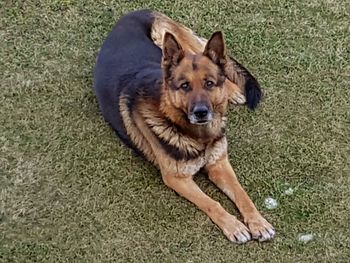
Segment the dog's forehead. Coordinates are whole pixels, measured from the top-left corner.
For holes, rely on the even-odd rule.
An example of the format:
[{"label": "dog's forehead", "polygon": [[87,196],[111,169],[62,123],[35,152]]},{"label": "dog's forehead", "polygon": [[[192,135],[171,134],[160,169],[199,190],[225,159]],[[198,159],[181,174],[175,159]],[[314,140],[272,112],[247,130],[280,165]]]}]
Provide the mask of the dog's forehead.
[{"label": "dog's forehead", "polygon": [[210,76],[214,77],[219,73],[219,69],[217,65],[212,62],[209,58],[203,55],[199,54],[194,55],[190,54],[184,57],[176,71],[182,75],[186,75],[187,77],[192,79],[197,77],[201,78],[206,76]]},{"label": "dog's forehead", "polygon": [[192,58],[191,63],[192,61],[192,66],[193,70],[201,69],[206,70],[212,70],[217,69],[217,67],[208,57],[201,54],[196,54],[198,55],[193,55]]}]

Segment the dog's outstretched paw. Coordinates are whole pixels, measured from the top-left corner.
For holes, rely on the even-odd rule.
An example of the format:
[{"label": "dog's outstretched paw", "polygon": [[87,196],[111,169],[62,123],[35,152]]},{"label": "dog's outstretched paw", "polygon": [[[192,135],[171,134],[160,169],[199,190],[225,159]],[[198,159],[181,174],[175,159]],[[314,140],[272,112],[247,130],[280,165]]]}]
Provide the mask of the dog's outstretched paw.
[{"label": "dog's outstretched paw", "polygon": [[222,222],[221,226],[222,230],[225,235],[230,241],[234,243],[241,244],[245,243],[251,240],[251,236],[249,232],[249,229],[241,222],[236,218],[234,216],[230,215],[223,219]]},{"label": "dog's outstretched paw", "polygon": [[257,240],[261,242],[266,241],[273,239],[276,233],[276,232],[272,225],[265,219],[260,215],[259,216],[246,220],[246,223],[249,229],[253,239]]}]

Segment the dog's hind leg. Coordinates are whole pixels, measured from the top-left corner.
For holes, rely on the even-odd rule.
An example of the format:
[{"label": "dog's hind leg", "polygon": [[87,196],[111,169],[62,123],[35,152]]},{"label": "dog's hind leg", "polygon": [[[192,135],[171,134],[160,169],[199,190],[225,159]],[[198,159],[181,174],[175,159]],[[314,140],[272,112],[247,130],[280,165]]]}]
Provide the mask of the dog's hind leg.
[{"label": "dog's hind leg", "polygon": [[157,12],[153,12],[154,20],[151,31],[151,37],[154,43],[162,49],[163,41],[164,36],[166,32],[168,32],[175,36],[177,41],[178,41],[182,48],[188,52],[195,53],[199,53],[204,51],[204,48],[207,42],[207,40],[198,36],[190,29],[181,24],[176,22],[165,15],[161,13]]},{"label": "dog's hind leg", "polygon": [[243,216],[245,224],[247,225],[249,229],[253,239],[257,239],[260,241],[265,241],[273,238],[275,234],[274,228],[264,219],[255,206],[239,182],[231,165],[226,155],[225,157],[206,167],[210,179],[232,200],[240,211]]}]

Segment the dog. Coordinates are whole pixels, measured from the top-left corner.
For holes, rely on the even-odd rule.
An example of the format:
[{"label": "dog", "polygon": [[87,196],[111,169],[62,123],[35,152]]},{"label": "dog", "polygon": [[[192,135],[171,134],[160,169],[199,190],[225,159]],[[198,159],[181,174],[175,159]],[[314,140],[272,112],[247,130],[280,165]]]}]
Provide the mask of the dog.
[{"label": "dog", "polygon": [[[225,132],[226,114],[230,103],[239,104],[246,104],[253,109],[257,106],[263,94],[258,82],[244,67],[227,54],[223,33],[219,31],[215,32],[208,41],[196,35],[192,30],[162,14],[151,10],[139,10],[123,16],[117,23],[105,41],[98,56],[94,73],[94,89],[103,117],[112,127],[123,142],[137,153],[158,167],[163,180],[166,185],[191,202],[208,215],[230,241],[237,243],[244,243],[252,239],[263,241],[272,239],[275,234],[274,228],[258,211],[246,192],[241,186],[229,161]],[[193,182],[193,176],[201,170],[206,171],[210,180],[220,188],[236,205],[243,217],[244,223],[226,211],[219,203],[208,196]]]}]

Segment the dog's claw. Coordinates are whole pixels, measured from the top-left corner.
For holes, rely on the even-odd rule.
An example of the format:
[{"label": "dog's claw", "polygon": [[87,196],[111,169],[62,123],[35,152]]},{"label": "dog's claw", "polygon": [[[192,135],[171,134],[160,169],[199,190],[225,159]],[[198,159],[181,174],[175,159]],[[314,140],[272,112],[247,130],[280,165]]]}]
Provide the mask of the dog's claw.
[{"label": "dog's claw", "polygon": [[269,231],[263,231],[259,233],[261,234],[258,240],[261,242],[269,240],[273,238],[274,234],[275,233],[271,233],[271,230],[267,230]]}]

